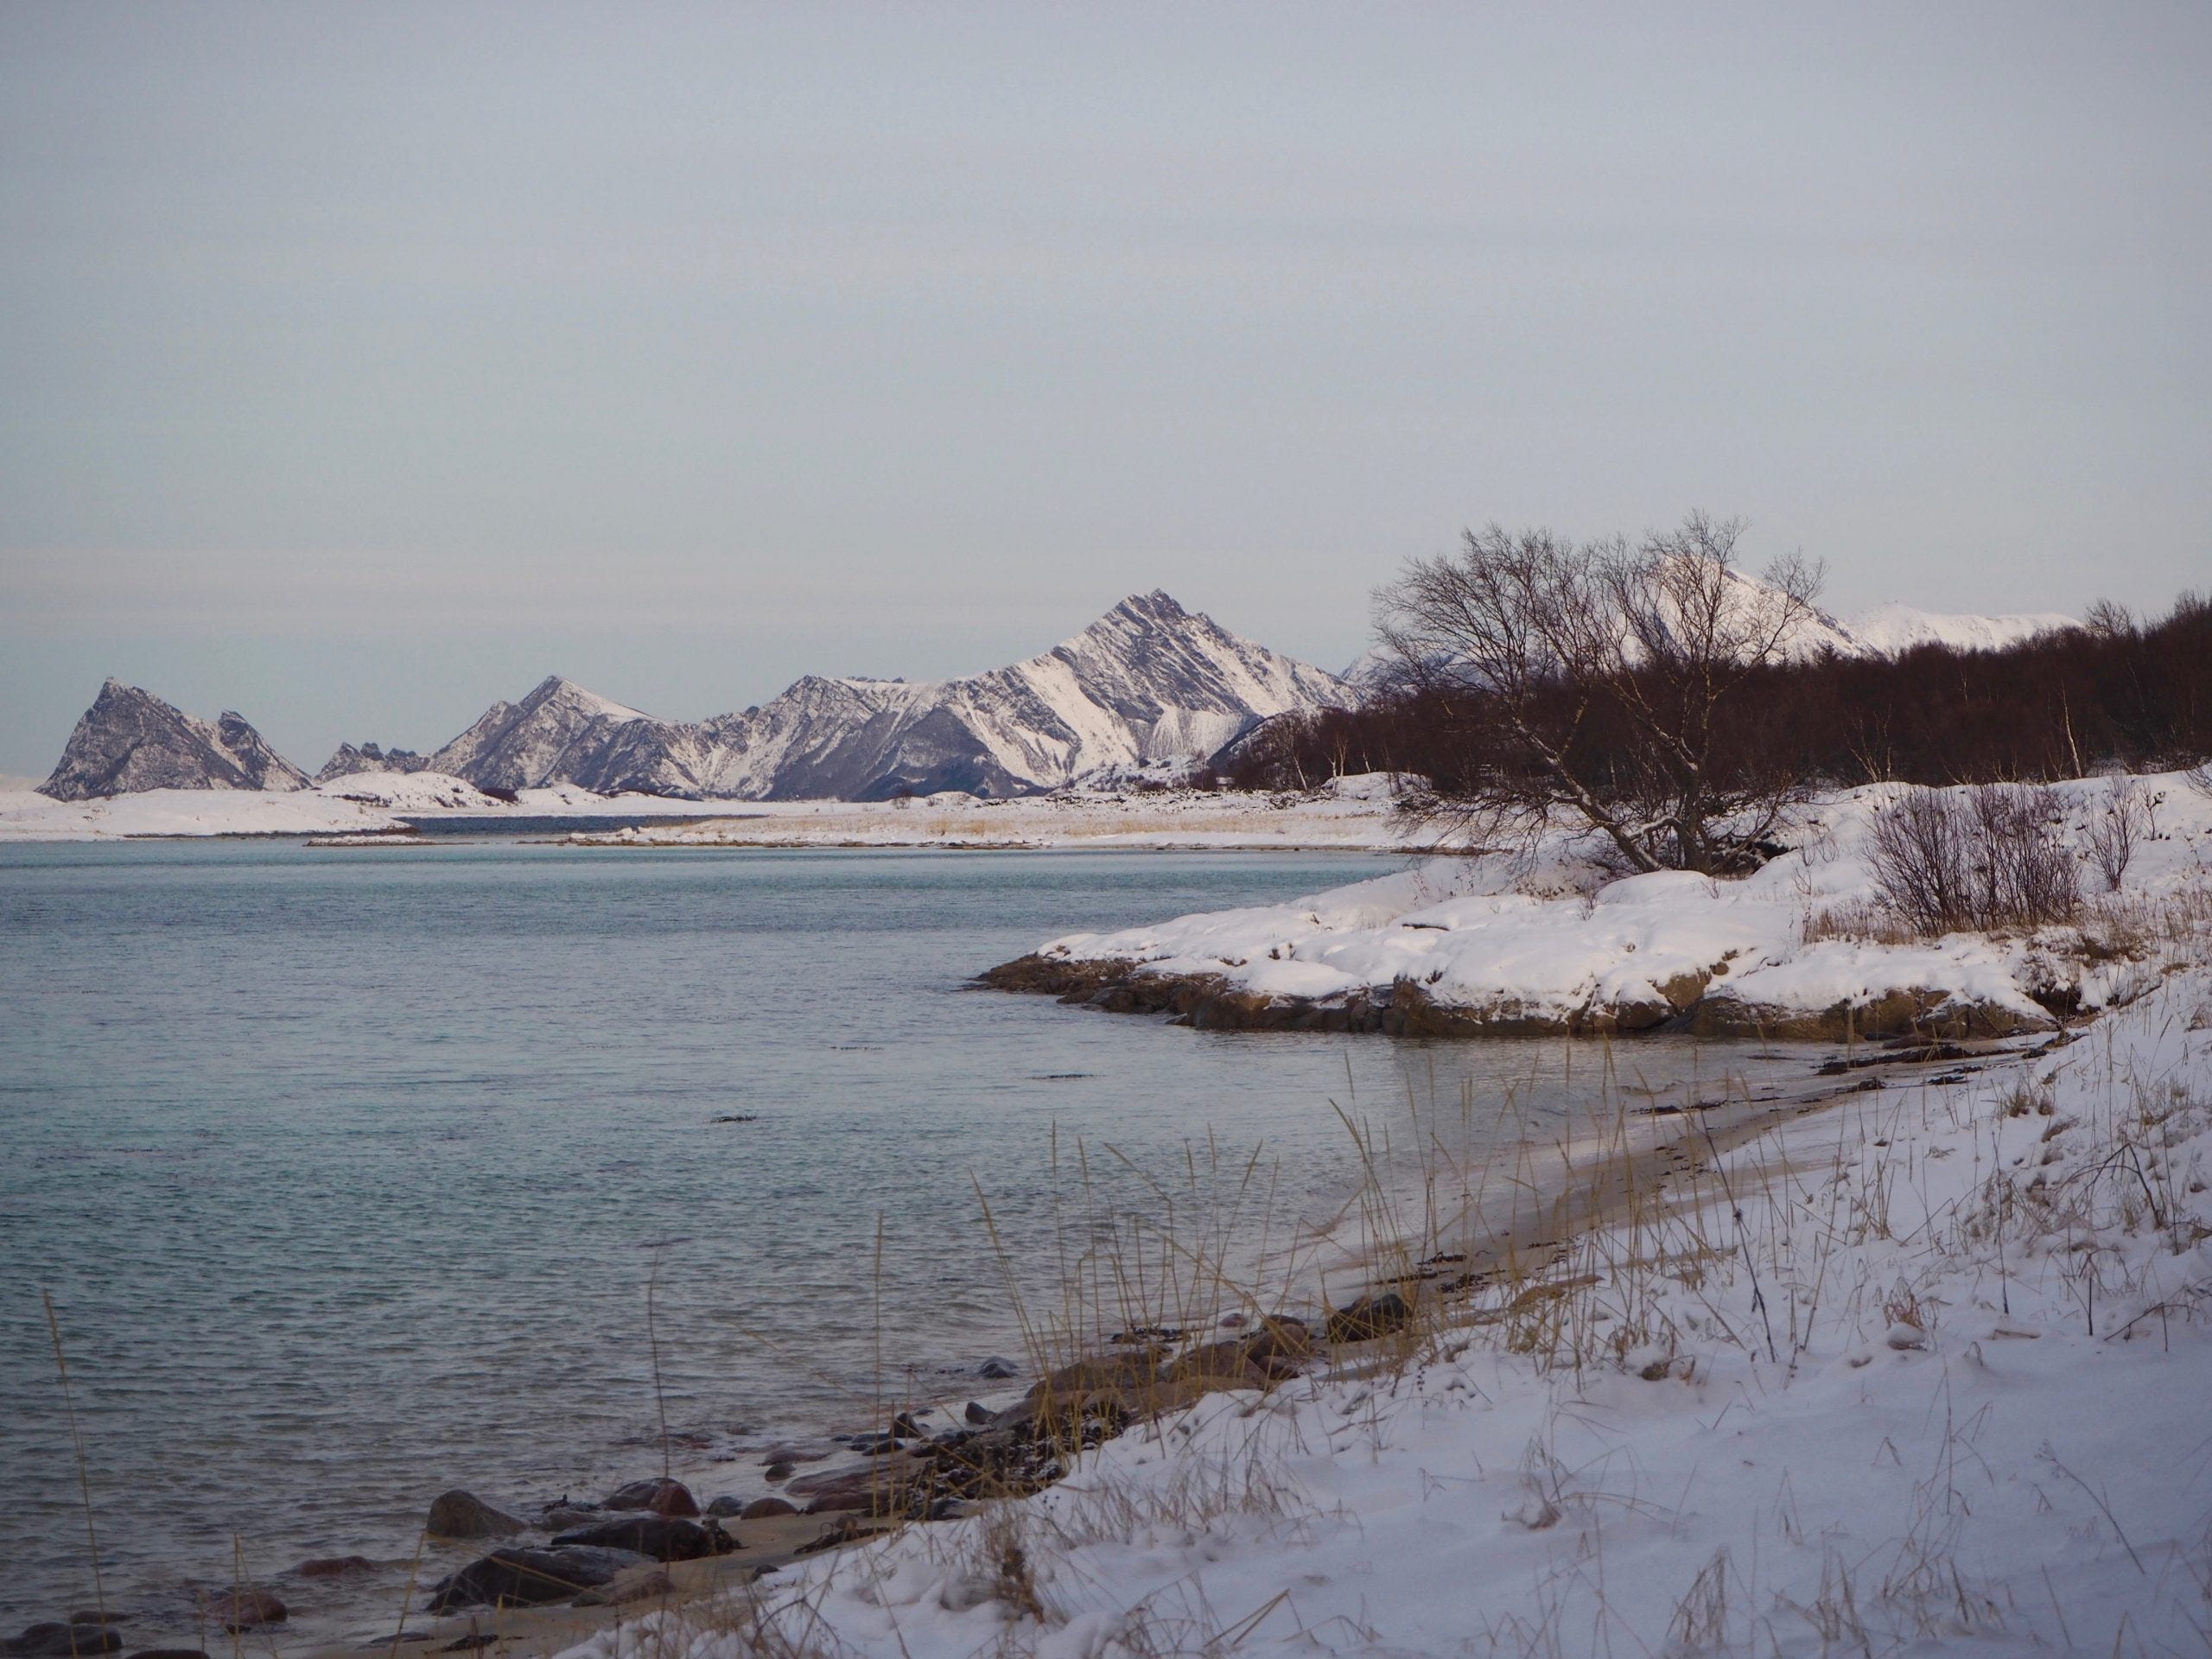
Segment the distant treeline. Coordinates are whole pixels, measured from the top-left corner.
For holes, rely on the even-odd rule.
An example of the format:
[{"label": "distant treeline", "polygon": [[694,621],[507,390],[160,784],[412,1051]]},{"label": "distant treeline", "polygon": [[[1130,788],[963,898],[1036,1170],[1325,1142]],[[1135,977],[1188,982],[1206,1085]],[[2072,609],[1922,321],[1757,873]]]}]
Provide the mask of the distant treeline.
[{"label": "distant treeline", "polygon": [[[1895,780],[1925,785],[2046,781],[2119,768],[2142,772],[2194,766],[2212,756],[2212,600],[2189,591],[2162,620],[2139,620],[2108,603],[2094,607],[2084,626],[1997,651],[1964,652],[1931,644],[1892,658],[1827,656],[1766,667],[1724,709],[1717,762],[1732,775],[1827,787]],[[1500,735],[1500,713],[1479,690],[1382,689],[1362,708],[1276,719],[1249,738],[1224,774],[1231,787],[1269,789],[1306,787],[1341,774],[1387,771],[1425,775],[1444,796],[1478,793],[1518,762]],[[1609,712],[1601,696],[1578,737],[1583,761],[1595,772],[1637,771],[1633,728]],[[1562,684],[1561,698],[1585,694]]]}]

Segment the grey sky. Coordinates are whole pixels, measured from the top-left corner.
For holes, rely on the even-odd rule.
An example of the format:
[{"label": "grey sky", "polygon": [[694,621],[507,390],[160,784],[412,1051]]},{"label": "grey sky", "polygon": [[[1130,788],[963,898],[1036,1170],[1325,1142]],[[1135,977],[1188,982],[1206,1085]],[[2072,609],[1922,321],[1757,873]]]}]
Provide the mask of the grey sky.
[{"label": "grey sky", "polygon": [[1751,550],[1825,556],[1836,609],[1902,597],[1937,608],[2076,609],[2101,594],[2151,607],[2212,576],[2212,7],[1607,7],[123,5],[10,3],[0,22],[0,771],[43,774],[102,675],[112,671],[203,714],[235,705],[310,770],[341,737],[429,747],[553,670],[655,712],[693,717],[763,700],[803,671],[942,675],[1047,646],[1127,592],[1160,585],[1232,627],[1334,668],[1364,645],[1368,589],[1473,519],[1631,531],[1695,504],[1751,518]]}]

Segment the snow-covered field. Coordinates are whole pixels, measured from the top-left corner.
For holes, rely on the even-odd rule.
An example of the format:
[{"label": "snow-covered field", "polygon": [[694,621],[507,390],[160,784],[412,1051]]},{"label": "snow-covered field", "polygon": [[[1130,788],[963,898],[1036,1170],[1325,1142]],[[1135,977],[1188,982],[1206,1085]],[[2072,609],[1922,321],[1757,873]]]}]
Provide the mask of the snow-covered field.
[{"label": "snow-covered field", "polygon": [[745,1592],[645,1618],[575,1649],[585,1659],[736,1659],[760,1652],[954,1659],[989,1653],[1085,1659],[1166,1654],[2202,1653],[2212,1616],[2212,1332],[2203,1319],[2212,1281],[2212,973],[2187,968],[2036,1060],[1953,1080],[1860,1093],[1678,1177],[1545,1271],[1433,1306],[1419,1332],[1385,1355],[1339,1348],[1334,1368],[1262,1392],[1221,1393],[1087,1453],[1071,1478],[1039,1497],[777,1571]]},{"label": "snow-covered field", "polygon": [[1398,848],[1421,832],[1398,814],[1392,779],[1379,774],[1340,779],[1308,794],[1265,795],[1185,790],[1076,790],[991,802],[955,792],[890,803],[800,802],[743,804],[745,817],[652,825],[600,836],[581,833],[570,838],[579,844],[666,847],[776,845],[1209,849]]},{"label": "snow-covered field", "polygon": [[569,785],[522,791],[513,803],[489,795],[454,776],[427,772],[364,772],[296,791],[158,789],[79,802],[58,802],[29,790],[0,791],[0,841],[76,841],[165,836],[371,835],[402,830],[410,818],[669,814],[696,818],[704,810],[699,804],[638,796],[603,797]]},{"label": "snow-covered field", "polygon": [[783,846],[957,846],[1181,848],[1392,848],[1408,836],[1386,777],[1346,779],[1308,795],[1269,797],[1180,790],[1081,791],[991,802],[955,791],[900,802],[696,802],[639,795],[601,796],[570,785],[522,790],[511,804],[444,773],[360,772],[300,791],[163,790],[68,804],[25,791],[0,792],[0,840],[82,840],[141,836],[372,835],[404,829],[404,820],[649,817],[664,822],[571,837],[575,843],[632,847]]},{"label": "snow-covered field", "polygon": [[1070,934],[1039,947],[1046,963],[1133,963],[1147,976],[1217,983],[1249,1002],[1323,1004],[1366,997],[1420,1002],[1430,1024],[1446,1028],[1599,1032],[1643,1028],[1685,1014],[1707,1033],[1827,1038],[1860,1032],[1957,1023],[1980,1034],[2050,1027],[2053,1005],[2098,1008],[2135,994],[2165,960],[2153,947],[2164,911],[2212,881],[2212,800],[2171,773],[2134,780],[2129,798],[2137,840],[2116,892],[2093,865],[2090,830],[2112,804],[2113,785],[2098,779],[2051,786],[2057,842],[2077,863],[2085,905],[2077,921],[1999,938],[1962,932],[1933,939],[1901,938],[1878,912],[1868,837],[1875,819],[1905,791],[1896,785],[1859,788],[1813,804],[1790,834],[1796,849],[1738,881],[1671,871],[1613,880],[1596,861],[1594,837],[1566,830],[1548,836],[1530,853],[1427,860],[1418,868],[1278,906],[1198,914],[1112,932]]}]

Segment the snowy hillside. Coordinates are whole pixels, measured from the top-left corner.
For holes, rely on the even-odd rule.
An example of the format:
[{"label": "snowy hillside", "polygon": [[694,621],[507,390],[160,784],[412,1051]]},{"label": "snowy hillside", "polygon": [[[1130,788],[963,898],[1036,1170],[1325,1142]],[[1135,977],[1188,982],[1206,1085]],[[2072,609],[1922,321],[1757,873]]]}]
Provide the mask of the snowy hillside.
[{"label": "snowy hillside", "polygon": [[2041,634],[2080,626],[2077,619],[2055,613],[1997,615],[1934,613],[1895,601],[1855,615],[1844,626],[1866,652],[1891,656],[1925,645],[1938,645],[1959,651],[1994,651],[2021,644]]}]

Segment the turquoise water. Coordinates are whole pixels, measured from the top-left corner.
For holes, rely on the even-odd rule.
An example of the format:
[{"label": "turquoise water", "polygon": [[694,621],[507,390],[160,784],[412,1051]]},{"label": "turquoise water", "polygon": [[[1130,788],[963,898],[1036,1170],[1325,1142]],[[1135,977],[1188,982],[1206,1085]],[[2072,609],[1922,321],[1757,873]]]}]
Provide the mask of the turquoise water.
[{"label": "turquoise water", "polygon": [[968,988],[969,976],[1054,933],[1287,897],[1400,867],[1366,855],[626,853],[508,844],[329,852],[289,843],[162,843],[0,849],[0,1610],[20,1623],[89,1604],[92,1587],[73,1463],[40,1293],[54,1297],[74,1382],[109,1602],[140,1614],[131,1645],[182,1617],[194,1583],[228,1582],[235,1548],[302,1612],[372,1629],[342,1592],[280,1578],[302,1556],[356,1552],[403,1564],[427,1499],[454,1484],[519,1507],[658,1469],[659,1428],[645,1319],[650,1280],[669,1423],[709,1490],[747,1490],[761,1445],[790,1433],[868,1427],[880,1378],[921,1397],[958,1393],[987,1354],[1020,1351],[1005,1276],[980,1224],[979,1185],[1026,1287],[1055,1283],[1083,1141],[1103,1226],[1157,1205],[1137,1172],[1173,1183],[1205,1152],[1281,1155],[1280,1205],[1322,1214],[1357,1173],[1332,1101],[1497,1092],[1536,1065],[1534,1045],[1418,1045],[1317,1035],[1205,1033]]}]

